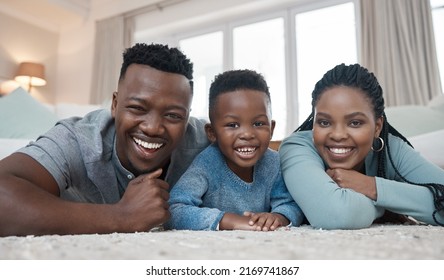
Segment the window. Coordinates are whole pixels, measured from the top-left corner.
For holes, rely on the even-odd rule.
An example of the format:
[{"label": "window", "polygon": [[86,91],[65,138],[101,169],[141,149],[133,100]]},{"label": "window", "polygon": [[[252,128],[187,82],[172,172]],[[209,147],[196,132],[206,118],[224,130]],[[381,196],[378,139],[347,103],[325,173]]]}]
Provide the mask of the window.
[{"label": "window", "polygon": [[269,87],[272,103],[272,118],[277,121],[273,137],[276,139],[283,139],[286,135],[286,89],[285,66],[285,49],[284,26],[284,19],[281,17],[240,26],[233,28],[233,69],[252,69],[263,75]]},{"label": "window", "polygon": [[214,76],[221,72],[223,68],[223,33],[219,31],[206,34],[185,39],[179,41],[179,47],[193,63],[194,91],[193,102],[191,108],[191,115],[200,118],[208,119],[208,91]]},{"label": "window", "polygon": [[437,54],[440,73],[441,84],[444,91],[444,0],[430,0],[432,11],[433,22],[435,39]]},{"label": "window", "polygon": [[336,65],[341,63],[350,64],[357,62],[357,46],[356,39],[354,5],[353,3],[345,3],[345,4],[328,7],[320,9],[312,10],[306,12],[296,13],[295,18],[296,53],[298,105],[298,119],[300,124],[307,118],[311,111],[311,94],[317,81],[320,80],[324,73]]},{"label": "window", "polygon": [[185,28],[185,32],[174,30],[160,32],[158,27],[136,32],[135,36],[136,42],[164,42],[178,47],[194,62],[194,94],[191,115],[202,118],[208,118],[208,90],[215,75],[230,69],[251,69],[263,74],[270,88],[273,118],[277,122],[272,140],[281,140],[295,130],[311,111],[311,92],[315,84],[327,70],[340,63],[357,63],[356,25],[355,20],[355,4],[359,0],[316,0],[293,6],[289,6],[278,9],[264,9],[259,13],[253,13],[249,10],[250,17],[241,14],[229,20],[216,20],[212,26],[210,21]]}]

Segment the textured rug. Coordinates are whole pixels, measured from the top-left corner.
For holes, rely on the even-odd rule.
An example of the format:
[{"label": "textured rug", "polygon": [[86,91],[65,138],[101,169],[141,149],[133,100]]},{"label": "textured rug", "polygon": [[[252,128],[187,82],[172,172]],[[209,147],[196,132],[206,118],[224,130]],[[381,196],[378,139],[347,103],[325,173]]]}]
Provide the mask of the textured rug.
[{"label": "textured rug", "polygon": [[55,235],[0,238],[0,259],[7,260],[33,260],[37,259],[50,260],[157,260],[221,260],[276,260],[281,259],[320,260],[444,260],[444,228],[432,226],[382,225],[375,225],[369,228],[358,230],[321,230],[306,226],[270,232],[230,231],[211,232],[207,231],[154,231],[142,233],[118,234],[67,235],[63,236]]}]

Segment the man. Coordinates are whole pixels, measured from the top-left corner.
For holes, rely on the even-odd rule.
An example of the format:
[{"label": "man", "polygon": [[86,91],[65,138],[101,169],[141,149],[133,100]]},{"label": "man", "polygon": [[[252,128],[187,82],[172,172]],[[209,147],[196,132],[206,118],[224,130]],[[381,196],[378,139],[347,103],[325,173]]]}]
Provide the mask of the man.
[{"label": "man", "polygon": [[0,161],[0,236],[15,235],[28,235],[124,232],[147,231],[169,220],[168,202],[170,187],[175,183],[197,154],[208,145],[203,122],[189,116],[192,99],[192,63],[178,49],[160,45],[137,44],[124,52],[117,92],[113,93],[111,109],[95,111],[82,118],[72,118],[61,121],[34,142],[8,157]]}]

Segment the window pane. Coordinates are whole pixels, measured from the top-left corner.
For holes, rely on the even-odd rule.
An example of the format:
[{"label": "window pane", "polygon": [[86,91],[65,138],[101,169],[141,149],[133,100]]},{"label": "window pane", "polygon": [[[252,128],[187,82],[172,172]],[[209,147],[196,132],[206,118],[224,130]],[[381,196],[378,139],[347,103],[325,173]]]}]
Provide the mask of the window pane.
[{"label": "window pane", "polygon": [[194,94],[191,115],[200,118],[208,119],[208,94],[210,85],[214,78],[214,76],[221,72],[223,68],[223,34],[221,31],[180,40],[179,43],[180,48],[189,59],[193,62],[194,67]]},{"label": "window pane", "polygon": [[233,65],[235,69],[249,69],[254,70],[262,74],[266,80],[270,90],[272,102],[272,110],[273,118],[276,122],[273,138],[279,140],[285,138],[286,120],[286,90],[285,67],[284,22],[283,17],[238,27],[233,29]]},{"label": "window pane", "polygon": [[324,73],[336,65],[341,63],[350,64],[357,62],[357,51],[354,10],[354,3],[344,4],[316,10],[298,14],[295,16],[297,71],[299,114],[298,115],[299,124],[307,118],[311,111],[311,94],[316,82],[322,77]]},{"label": "window pane", "polygon": [[431,0],[432,12],[434,31],[436,47],[438,62],[442,87],[444,88],[444,0]]}]

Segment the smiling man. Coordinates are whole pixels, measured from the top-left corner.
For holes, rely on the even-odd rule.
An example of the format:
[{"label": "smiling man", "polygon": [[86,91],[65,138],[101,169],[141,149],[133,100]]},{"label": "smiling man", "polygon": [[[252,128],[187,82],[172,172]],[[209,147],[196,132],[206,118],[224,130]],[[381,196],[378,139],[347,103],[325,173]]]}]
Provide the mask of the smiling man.
[{"label": "smiling man", "polygon": [[209,144],[204,129],[205,122],[189,117],[192,100],[192,63],[178,49],[156,44],[137,44],[124,52],[117,92],[113,94],[111,110],[100,110],[92,112],[83,118],[72,118],[60,121],[43,136],[0,162],[0,236],[15,235],[29,235],[126,232],[147,231],[165,222],[170,216],[168,207],[169,187],[175,183],[198,153]]}]

